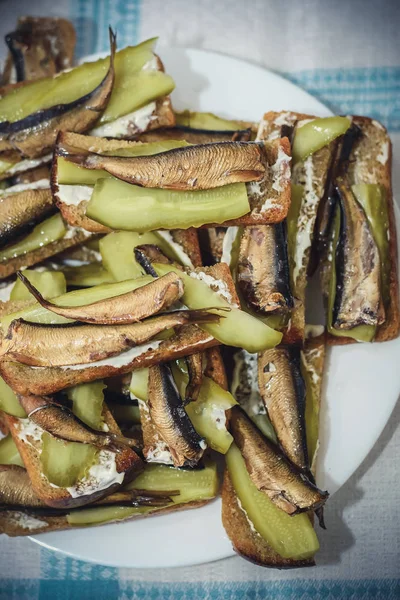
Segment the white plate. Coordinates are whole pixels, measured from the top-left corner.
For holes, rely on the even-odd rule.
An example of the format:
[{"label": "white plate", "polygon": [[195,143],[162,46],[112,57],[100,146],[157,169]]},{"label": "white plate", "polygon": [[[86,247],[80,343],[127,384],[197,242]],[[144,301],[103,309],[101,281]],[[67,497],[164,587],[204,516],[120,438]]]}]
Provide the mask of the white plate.
[{"label": "white plate", "polygon": [[[388,343],[368,345],[359,344],[333,348],[328,359],[326,392],[322,402],[321,437],[317,482],[322,488],[334,493],[356,469],[373,446],[390,416],[400,392],[400,380],[396,375],[400,361],[400,339]],[[234,552],[221,524],[221,503],[217,500],[203,508],[154,518],[99,527],[48,533],[30,539],[44,546],[76,558],[117,567],[168,567],[194,565],[231,556]],[[318,101],[301,89],[275,74],[240,60],[205,51],[164,48],[160,51],[167,70],[175,79],[177,87],[173,94],[174,107],[214,112],[229,118],[257,120],[268,110],[291,110],[328,117],[332,113]]]}]

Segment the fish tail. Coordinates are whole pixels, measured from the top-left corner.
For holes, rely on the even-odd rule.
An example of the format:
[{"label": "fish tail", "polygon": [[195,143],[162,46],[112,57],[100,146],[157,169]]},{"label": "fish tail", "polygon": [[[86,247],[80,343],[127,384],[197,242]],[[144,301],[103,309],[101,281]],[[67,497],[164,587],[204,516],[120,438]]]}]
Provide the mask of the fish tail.
[{"label": "fish tail", "polygon": [[327,529],[324,518],[324,506],[321,506],[315,510],[315,514],[317,517],[319,524],[320,527],[325,530]]},{"label": "fish tail", "polygon": [[57,147],[57,155],[63,158],[68,161],[79,165],[84,166],[89,157],[96,157],[96,154],[92,153],[88,150],[82,148],[78,148],[69,144],[64,143]]},{"label": "fish tail", "polygon": [[46,306],[51,305],[51,303],[46,301],[41,294],[21,271],[17,271],[17,273],[16,273],[18,277],[27,288],[28,290],[33,296],[37,302],[46,308]]}]

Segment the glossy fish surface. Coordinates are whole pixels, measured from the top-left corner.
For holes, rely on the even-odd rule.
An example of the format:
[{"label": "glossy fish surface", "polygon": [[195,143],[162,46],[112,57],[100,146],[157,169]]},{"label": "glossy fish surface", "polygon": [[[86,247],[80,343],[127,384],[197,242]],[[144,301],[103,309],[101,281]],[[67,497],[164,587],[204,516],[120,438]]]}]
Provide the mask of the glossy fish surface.
[{"label": "glossy fish surface", "polygon": [[105,359],[114,356],[150,340],[163,331],[176,327],[193,323],[219,322],[219,316],[203,310],[195,311],[183,310],[169,313],[129,325],[91,325],[87,324],[77,325],[73,324],[61,325],[39,325],[27,322],[21,319],[12,321],[6,335],[3,339],[0,346],[0,355],[27,365],[36,366],[64,366],[85,364]]},{"label": "glossy fish surface", "polygon": [[311,510],[316,510],[324,504],[328,496],[328,492],[322,492],[317,488],[286,459],[277,446],[262,435],[257,428],[239,407],[234,407],[231,411],[231,417],[230,422],[232,435],[245,460],[247,469],[252,480],[259,490],[263,492],[280,508],[285,512],[291,515]]},{"label": "glossy fish surface", "polygon": [[16,238],[26,233],[36,225],[56,212],[56,208],[53,203],[50,189],[27,189],[23,191],[12,193],[5,193],[0,195],[0,249],[13,241]]},{"label": "glossy fish surface", "polygon": [[55,402],[51,398],[36,396],[20,396],[19,399],[21,404],[31,420],[49,433],[56,437],[69,441],[90,444],[99,448],[110,448],[117,450],[119,445],[131,446],[131,440],[122,436],[103,431],[93,429],[76,416],[69,408]]},{"label": "glossy fish surface", "polygon": [[223,142],[211,144],[203,144],[173,149],[150,156],[123,157],[102,155],[79,148],[72,147],[65,144],[58,146],[58,154],[68,161],[87,169],[103,169],[113,176],[128,183],[146,187],[179,190],[206,190],[234,183],[256,181],[260,180],[266,171],[266,162],[264,146],[260,143],[242,142]]},{"label": "glossy fish surface", "polygon": [[140,321],[171,306],[182,296],[184,291],[182,279],[174,273],[170,273],[130,292],[91,304],[78,307],[60,307],[45,299],[20,271],[18,275],[38,302],[46,309],[67,318],[87,323],[110,325],[115,324],[129,324]]},{"label": "glossy fish surface", "polygon": [[292,346],[285,348],[276,348],[265,351],[259,355],[258,364],[258,378],[260,395],[264,403],[270,420],[273,426],[282,450],[292,463],[297,466],[300,470],[307,471],[309,467],[305,422],[306,387],[301,373],[300,360],[300,348]]},{"label": "glossy fish surface", "polygon": [[239,257],[236,272],[237,283],[244,299],[255,312],[266,315],[285,314],[293,308],[293,298],[291,292],[285,227],[284,222],[272,225],[263,225],[244,228],[240,243]]},{"label": "glossy fish surface", "polygon": [[339,197],[340,217],[340,230],[335,259],[336,263],[336,293],[333,311],[333,327],[344,330],[351,329],[359,325],[369,325],[376,326],[382,323],[385,317],[381,293],[381,265],[379,251],[370,228],[365,212],[343,179],[339,179],[337,189]]},{"label": "glossy fish surface", "polygon": [[149,368],[148,406],[151,418],[159,434],[167,445],[173,459],[175,466],[194,465],[199,461],[206,447],[204,440],[195,430],[187,414],[172,375],[170,367],[164,363]]}]

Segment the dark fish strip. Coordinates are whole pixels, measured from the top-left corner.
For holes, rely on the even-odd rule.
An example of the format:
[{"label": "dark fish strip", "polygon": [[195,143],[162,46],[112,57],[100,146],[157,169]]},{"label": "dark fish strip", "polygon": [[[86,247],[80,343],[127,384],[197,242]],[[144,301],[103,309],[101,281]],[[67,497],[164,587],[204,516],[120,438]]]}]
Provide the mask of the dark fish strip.
[{"label": "dark fish strip", "polygon": [[306,386],[301,373],[300,348],[293,347],[270,349],[260,354],[258,360],[258,378],[260,394],[282,450],[291,462],[303,472],[309,475],[309,461],[307,447],[305,419]]},{"label": "dark fish strip", "polygon": [[40,325],[26,322],[22,319],[11,321],[7,334],[2,340],[0,346],[0,355],[30,366],[58,366],[81,365],[98,361],[120,354],[127,350],[150,340],[163,331],[183,325],[198,323],[218,322],[221,316],[202,310],[181,310],[150,318],[142,322],[126,325],[95,325],[77,324],[57,325]]},{"label": "dark fish strip", "polygon": [[343,330],[348,330],[360,325],[378,326],[384,321],[385,313],[381,293],[381,268],[380,255],[363,208],[357,201],[350,189],[347,181],[340,177],[337,183],[337,191],[339,200],[340,220],[340,230],[335,259],[336,269],[336,292],[333,310],[333,327]]},{"label": "dark fish strip", "polygon": [[61,307],[45,299],[21,272],[17,272],[18,276],[39,303],[48,310],[67,318],[86,323],[110,325],[115,324],[128,324],[135,323],[166,309],[176,302],[183,294],[184,289],[182,279],[174,273],[170,273],[146,285],[124,294],[96,302],[92,304],[76,307]]},{"label": "dark fish strip", "polygon": [[152,265],[152,262],[160,262],[160,261],[164,264],[170,264],[170,262],[156,245],[144,245],[135,247],[134,251],[134,255],[137,262],[142,267],[146,274],[154,277],[158,277],[157,273]]},{"label": "dark fish strip", "polygon": [[237,182],[259,181],[265,175],[267,159],[263,144],[254,142],[222,142],[211,144],[203,144],[174,149],[150,156],[124,157],[116,157],[99,154],[80,148],[60,144],[57,149],[57,153],[66,160],[88,169],[103,169],[115,177],[126,182],[144,187],[183,190],[201,190],[214,188]]},{"label": "dark fish strip", "polygon": [[197,353],[187,356],[185,359],[187,366],[188,370],[189,380],[185,392],[185,397],[184,404],[186,405],[192,402],[197,400],[203,380],[203,357],[205,358],[203,353]]},{"label": "dark fish strip", "polygon": [[216,130],[206,130],[193,128],[186,126],[174,126],[176,127],[165,128],[144,132],[132,138],[144,142],[154,142],[162,140],[183,140],[189,143],[198,144],[211,143],[229,141],[240,141],[245,142],[250,141],[251,135],[251,129],[237,130],[233,131],[225,130],[220,131]]},{"label": "dark fish strip", "polygon": [[0,195],[0,249],[13,241],[18,237],[27,233],[37,224],[55,213],[57,209],[53,203],[50,189],[33,189],[15,193]]},{"label": "dark fish strip", "polygon": [[203,439],[195,430],[187,414],[172,375],[170,367],[165,364],[161,364],[149,368],[148,404],[151,418],[160,436],[167,445],[174,461],[174,465],[178,467],[186,464],[193,465],[199,461],[206,446]]},{"label": "dark fish strip", "polygon": [[275,445],[260,433],[258,429],[247,416],[241,408],[235,406],[231,411],[230,425],[232,435],[244,458],[248,472],[253,482],[259,490],[265,493],[277,506],[290,515],[317,509],[323,505],[328,497],[328,493],[320,490],[292,465]]},{"label": "dark fish strip", "polygon": [[269,225],[249,227],[244,228],[240,243],[240,249],[236,272],[237,278],[237,283],[245,301],[257,313],[266,315],[281,314],[286,314],[292,309],[294,304],[290,286],[290,281],[285,222]]},{"label": "dark fish strip", "polygon": [[337,140],[335,149],[332,155],[327,177],[324,194],[319,203],[318,207],[308,268],[308,275],[311,277],[315,272],[318,266],[320,258],[325,253],[328,243],[336,205],[338,200],[336,189],[336,179],[346,173],[348,164],[354,145],[362,135],[360,128],[354,124],[352,124],[343,136]]},{"label": "dark fish strip", "polygon": [[24,42],[21,32],[15,31],[5,35],[5,41],[9,49],[13,62],[15,68],[16,80],[18,83],[26,79],[25,73],[24,54],[23,50],[24,46]]}]

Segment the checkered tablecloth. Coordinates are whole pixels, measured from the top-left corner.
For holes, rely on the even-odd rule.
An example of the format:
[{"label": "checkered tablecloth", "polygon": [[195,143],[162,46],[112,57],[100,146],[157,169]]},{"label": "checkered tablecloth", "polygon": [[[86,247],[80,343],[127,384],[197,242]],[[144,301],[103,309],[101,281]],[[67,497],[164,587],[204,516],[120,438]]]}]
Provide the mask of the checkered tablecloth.
[{"label": "checkered tablecloth", "polygon": [[[107,49],[107,31],[109,23],[118,31],[119,47],[159,34],[163,45],[203,48],[239,57],[280,72],[319,98],[337,112],[368,115],[380,120],[389,128],[394,144],[394,190],[400,200],[400,2],[393,0],[279,0],[76,0],[0,0],[0,36],[12,30],[17,16],[23,14],[65,16],[72,19],[77,29],[79,56]],[[139,570],[102,567],[71,559],[42,549],[28,540],[0,537],[0,600],[129,599],[248,599],[305,600],[334,599],[393,600],[400,597],[400,434],[399,430],[400,408],[399,404],[371,453],[353,476],[330,501],[327,510],[328,531],[321,536],[322,549],[318,557],[319,567],[311,570],[283,572],[262,569],[236,557],[214,563],[188,568]],[[363,417],[361,413],[358,427],[362,428]],[[379,397],[375,408],[379,412]]]}]

